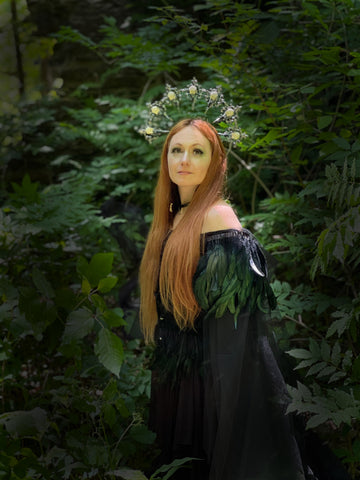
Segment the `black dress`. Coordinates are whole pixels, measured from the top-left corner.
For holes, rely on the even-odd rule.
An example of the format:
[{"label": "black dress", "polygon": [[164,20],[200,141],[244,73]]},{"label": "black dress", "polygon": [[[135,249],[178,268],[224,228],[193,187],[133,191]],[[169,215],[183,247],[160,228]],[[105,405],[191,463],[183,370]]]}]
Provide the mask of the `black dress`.
[{"label": "black dress", "polygon": [[210,232],[202,235],[203,250],[193,281],[193,289],[202,311],[196,321],[195,329],[180,330],[171,314],[158,303],[159,319],[155,334],[156,346],[153,365],[150,417],[150,426],[157,434],[158,444],[162,452],[158,464],[169,463],[176,458],[190,456],[199,459],[192,462],[190,469],[181,468],[173,479],[220,480],[302,480],[306,478],[290,418],[285,414],[289,399],[284,380],[274,356],[267,324],[267,319],[276,302],[268,282],[265,258],[256,240],[247,229]]}]

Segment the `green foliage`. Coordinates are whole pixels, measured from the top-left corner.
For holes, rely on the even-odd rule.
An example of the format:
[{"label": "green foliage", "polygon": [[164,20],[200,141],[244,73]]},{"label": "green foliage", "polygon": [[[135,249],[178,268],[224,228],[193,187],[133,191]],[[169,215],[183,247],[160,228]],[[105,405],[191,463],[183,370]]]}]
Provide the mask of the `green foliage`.
[{"label": "green foliage", "polygon": [[[114,470],[116,471],[107,472],[107,475],[112,475],[117,478],[119,477],[125,480],[167,480],[180,468],[188,462],[195,459],[190,457],[186,457],[182,459],[177,459],[172,462],[168,465],[164,465],[155,471],[150,477],[146,477],[142,471],[125,468]],[[160,477],[159,474],[164,474]]]},{"label": "green foliage", "polygon": [[[2,303],[0,309],[2,385],[1,443],[7,446],[1,458],[1,468],[7,478],[69,478],[91,471],[100,478],[105,471],[127,463],[131,465],[135,453],[146,449],[155,437],[144,425],[146,414],[144,410],[149,394],[150,371],[140,368],[147,360],[147,351],[139,351],[139,341],[128,342],[124,340],[124,330],[127,326],[122,309],[114,305],[114,290],[120,277],[114,273],[114,259],[119,262],[118,248],[105,229],[108,223],[88,201],[93,184],[76,188],[73,180],[41,188],[39,182],[32,182],[27,174],[19,185],[15,183],[1,214],[0,247],[5,259],[0,266],[0,292]],[[106,246],[115,247],[115,252],[90,254]],[[86,244],[81,240],[87,238]]]},{"label": "green foliage", "polygon": [[[145,103],[163,95],[165,82],[180,84],[195,76],[206,86],[222,85],[226,98],[243,106],[239,122],[249,138],[229,153],[229,195],[241,218],[271,253],[270,266],[277,278],[272,284],[278,299],[279,319],[274,327],[280,344],[293,362],[298,379],[289,389],[293,400],[288,409],[305,417],[308,428],[316,429],[345,464],[354,479],[359,475],[360,422],[359,279],[360,188],[359,139],[360,63],[358,25],[359,7],[355,1],[278,0],[261,9],[250,3],[214,0],[196,5],[186,14],[172,4],[154,10],[135,32],[119,26],[114,18],[106,18],[96,40],[68,27],[61,28],[56,40],[90,48],[99,58],[98,82],[82,83],[75,91],[56,98],[18,104],[19,114],[6,114],[1,119],[2,208],[0,221],[0,265],[2,349],[0,355],[3,366],[0,443],[4,446],[0,458],[5,478],[145,478],[151,460],[153,436],[144,426],[149,388],[148,351],[140,348],[140,341],[125,339],[135,311],[123,312],[116,303],[116,293],[136,271],[151,214],[152,194],[158,169],[160,141],[149,146],[137,133]],[[105,204],[115,198],[119,202],[105,219],[101,214]],[[153,474],[152,478],[168,478],[174,465]],[[129,87],[132,78],[141,79],[139,90]],[[125,211],[129,203],[137,207],[136,213]]]}]

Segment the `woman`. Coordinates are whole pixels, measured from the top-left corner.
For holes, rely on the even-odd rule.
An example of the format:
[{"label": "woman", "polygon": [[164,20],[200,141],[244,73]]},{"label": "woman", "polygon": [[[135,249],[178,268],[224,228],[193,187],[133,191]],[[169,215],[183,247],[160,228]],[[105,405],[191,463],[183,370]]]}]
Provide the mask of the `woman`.
[{"label": "woman", "polygon": [[223,199],[224,178],[226,170],[226,153],[215,128],[204,120],[188,119],[177,123],[169,133],[162,150],[160,174],[155,194],[154,218],[147,242],[140,270],[141,300],[141,322],[146,340],[156,344],[153,368],[150,414],[150,426],[157,434],[157,441],[162,452],[159,463],[169,463],[174,459],[189,456],[199,459],[192,462],[191,471],[182,468],[174,478],[205,480],[297,480],[305,478],[301,459],[289,419],[285,414],[288,398],[285,385],[266,336],[266,317],[275,305],[273,293],[268,283],[265,260],[259,245],[249,231],[243,229],[233,210]]}]

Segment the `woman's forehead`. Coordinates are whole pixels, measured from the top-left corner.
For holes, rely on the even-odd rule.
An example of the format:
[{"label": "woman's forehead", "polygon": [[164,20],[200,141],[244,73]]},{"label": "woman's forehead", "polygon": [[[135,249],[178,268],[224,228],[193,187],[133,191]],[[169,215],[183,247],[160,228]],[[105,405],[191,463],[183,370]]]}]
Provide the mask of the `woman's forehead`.
[{"label": "woman's forehead", "polygon": [[175,143],[184,144],[199,144],[210,147],[211,145],[209,141],[196,127],[190,125],[185,127],[175,134],[170,140],[170,144],[177,144]]}]

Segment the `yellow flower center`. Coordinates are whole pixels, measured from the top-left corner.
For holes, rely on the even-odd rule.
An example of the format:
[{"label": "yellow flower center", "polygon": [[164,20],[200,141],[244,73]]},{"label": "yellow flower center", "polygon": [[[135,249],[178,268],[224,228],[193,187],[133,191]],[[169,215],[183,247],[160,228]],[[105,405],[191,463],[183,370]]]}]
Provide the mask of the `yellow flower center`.
[{"label": "yellow flower center", "polygon": [[234,114],[235,113],[233,109],[232,108],[228,108],[225,113],[226,117],[232,117]]}]

